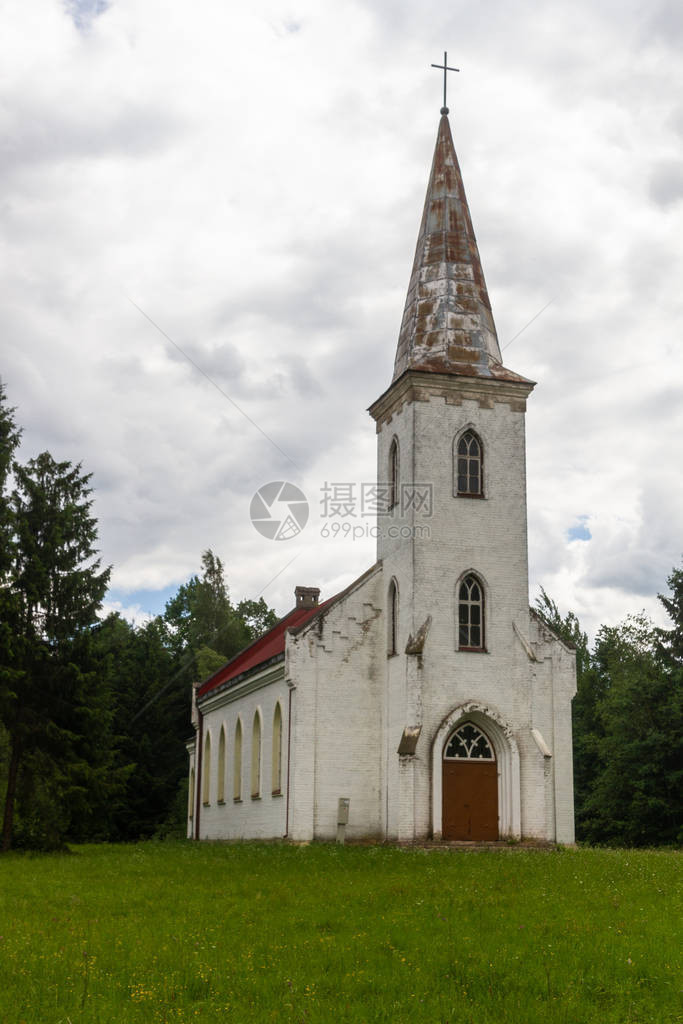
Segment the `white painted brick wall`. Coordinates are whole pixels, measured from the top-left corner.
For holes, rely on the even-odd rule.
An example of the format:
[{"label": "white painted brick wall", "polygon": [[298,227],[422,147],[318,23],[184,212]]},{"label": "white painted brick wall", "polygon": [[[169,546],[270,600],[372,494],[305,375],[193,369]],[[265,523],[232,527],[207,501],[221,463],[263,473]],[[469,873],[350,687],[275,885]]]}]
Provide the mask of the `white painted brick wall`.
[{"label": "white painted brick wall", "polygon": [[[286,835],[286,800],[288,688],[284,683],[284,666],[277,679],[240,697],[240,687],[226,691],[216,700],[222,702],[204,714],[203,737],[209,732],[211,736],[210,796],[209,806],[200,805],[200,838],[217,839],[276,838]],[[281,795],[272,795],[272,742],[275,707],[279,700],[282,717],[282,780]],[[251,793],[251,759],[254,714],[258,708],[261,713],[261,794],[259,799],[253,799]],[[235,735],[238,714],[242,724],[242,787],[241,802],[235,802],[233,795]],[[224,725],[226,732],[226,771],[224,803],[218,804],[218,756],[220,729]],[[202,774],[207,770],[203,763]]]},{"label": "white painted brick wall", "polygon": [[383,701],[385,644],[385,624],[382,612],[381,571],[376,570],[337,604],[326,610],[299,635],[288,637],[287,676],[296,687],[293,699],[292,726],[292,773],[290,803],[290,833],[293,839],[332,838],[336,835],[338,799],[342,797],[351,799],[347,838],[383,835],[382,764]]},{"label": "white painted brick wall", "polygon": [[[286,786],[287,718],[291,686],[291,772],[289,782],[289,836],[296,840],[335,838],[339,797],[351,799],[347,837],[423,838],[432,833],[433,747],[442,723],[463,703],[487,707],[510,731],[519,753],[519,777],[511,768],[507,774],[517,788],[511,801],[519,810],[517,831],[524,836],[571,842],[574,836],[570,705],[575,689],[575,656],[529,613],[528,596],[525,441],[523,403],[463,397],[473,385],[453,379],[448,402],[443,395],[408,403],[379,429],[378,441],[378,480],[387,482],[389,448],[394,435],[399,441],[401,481],[433,487],[433,516],[424,519],[413,510],[381,519],[377,554],[383,560],[334,605],[286,641],[286,662],[278,678],[242,696],[237,688],[204,716],[212,735],[212,790],[210,806],[200,808],[202,838],[270,838],[286,834],[285,797],[270,796],[270,753],[275,700],[280,700],[283,719],[283,794]],[[470,569],[480,575],[486,591],[486,653],[457,651],[457,582]],[[476,430],[484,444],[485,498],[453,497],[453,439],[468,425]],[[263,711],[261,801],[250,800],[249,773],[253,714],[257,706]],[[243,802],[232,803],[232,753],[237,712],[243,721]],[[398,654],[388,658],[386,606],[390,579],[396,578],[399,591]],[[215,773],[220,725],[225,721],[228,739],[225,806],[215,803]],[[404,654],[407,640],[429,616],[433,617],[420,668],[414,655]],[[405,726],[422,725],[414,757],[400,758],[396,752]],[[390,526],[428,526],[432,536],[407,539],[388,535]],[[553,756],[545,757],[531,734],[538,729]]]},{"label": "white painted brick wall", "polygon": [[[557,812],[557,839],[572,842],[571,741],[570,701],[575,677],[571,653],[550,655],[555,642],[534,635],[536,646],[550,660],[551,668],[542,676],[513,631],[513,621],[528,641],[531,629],[528,601],[528,576],[524,415],[520,402],[482,402],[465,397],[459,405],[435,395],[427,401],[409,402],[380,429],[378,437],[378,478],[387,480],[390,448],[394,436],[399,442],[401,482],[433,485],[434,507],[431,521],[412,511],[401,517],[398,509],[385,524],[377,544],[386,582],[396,577],[400,596],[399,650],[403,652],[407,638],[431,615],[433,621],[424,652],[421,674],[422,730],[415,757],[415,835],[424,837],[431,832],[432,740],[441,722],[456,705],[471,701],[492,704],[512,729],[520,752],[521,833],[525,836],[554,839]],[[406,692],[407,656],[402,653],[388,664],[388,685],[391,701],[385,747],[389,782],[389,836],[408,837],[407,809],[396,806],[399,792],[399,764],[396,749],[403,725],[410,725],[412,699]],[[469,568],[477,572],[486,588],[486,653],[457,651],[457,582]],[[484,499],[453,497],[453,440],[469,426],[478,432],[484,447]],[[432,537],[408,541],[389,537],[388,524],[429,525]],[[535,726],[548,734],[555,749],[549,767],[530,734]],[[459,384],[453,381],[453,394],[457,395]]]}]

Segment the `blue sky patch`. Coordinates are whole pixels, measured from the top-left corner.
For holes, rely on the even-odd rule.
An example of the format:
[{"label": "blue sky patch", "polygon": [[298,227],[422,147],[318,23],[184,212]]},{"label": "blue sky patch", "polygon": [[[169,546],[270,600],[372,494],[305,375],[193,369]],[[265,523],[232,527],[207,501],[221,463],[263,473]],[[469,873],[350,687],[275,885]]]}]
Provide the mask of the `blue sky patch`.
[{"label": "blue sky patch", "polygon": [[64,0],[64,7],[78,29],[84,31],[89,28],[93,20],[105,11],[110,5],[109,0]]},{"label": "blue sky patch", "polygon": [[142,612],[155,615],[164,613],[166,602],[176,594],[179,588],[177,584],[158,590],[144,589],[128,592],[118,589],[109,590],[105,599],[108,603],[118,603],[125,608],[138,606]]},{"label": "blue sky patch", "polygon": [[578,517],[578,522],[567,531],[568,539],[571,540],[578,540],[587,541],[591,539],[592,535],[587,525],[588,515],[582,515]]}]

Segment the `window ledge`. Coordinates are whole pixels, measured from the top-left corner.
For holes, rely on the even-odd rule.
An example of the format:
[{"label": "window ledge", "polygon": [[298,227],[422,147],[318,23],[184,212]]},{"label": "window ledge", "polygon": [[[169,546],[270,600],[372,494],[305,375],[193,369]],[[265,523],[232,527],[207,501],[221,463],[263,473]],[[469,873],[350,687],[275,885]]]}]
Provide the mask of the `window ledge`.
[{"label": "window ledge", "polygon": [[206,800],[203,801],[203,806],[205,807],[209,807],[210,805],[210,801]]},{"label": "window ledge", "polygon": [[261,800],[261,795],[259,794],[252,794],[251,796],[251,800],[253,801],[257,801]]},{"label": "window ledge", "polygon": [[236,797],[232,800],[235,804],[242,803],[242,801],[241,797]]},{"label": "window ledge", "polygon": [[456,652],[468,653],[487,654],[489,653],[486,648],[478,647],[460,647],[456,649]]},{"label": "window ledge", "polygon": [[388,652],[387,653],[387,658],[393,658],[398,657],[399,653],[398,651],[390,651]]},{"label": "window ledge", "polygon": [[226,802],[225,799],[220,799],[217,801],[218,805],[225,805]]},{"label": "window ledge", "polygon": [[272,797],[280,797],[280,799],[283,795],[281,789],[276,789],[278,790],[273,790],[271,794]]},{"label": "window ledge", "polygon": [[465,498],[479,500],[486,500],[486,495],[482,494],[471,493],[463,492],[455,492],[453,497],[460,498]]}]

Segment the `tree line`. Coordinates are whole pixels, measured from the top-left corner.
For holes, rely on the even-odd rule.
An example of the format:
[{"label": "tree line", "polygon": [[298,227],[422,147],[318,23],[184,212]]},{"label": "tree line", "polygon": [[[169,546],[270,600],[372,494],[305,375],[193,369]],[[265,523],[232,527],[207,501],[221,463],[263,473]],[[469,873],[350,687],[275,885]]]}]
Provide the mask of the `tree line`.
[{"label": "tree line", "polygon": [[623,846],[681,845],[683,834],[683,569],[673,569],[667,581],[671,593],[658,596],[672,623],[669,629],[658,628],[644,613],[629,616],[619,626],[601,626],[592,648],[573,611],[562,617],[554,601],[542,590],[535,607],[539,614],[560,638],[575,648],[577,659],[577,692],[572,705],[575,815],[577,839],[590,843]]},{"label": "tree line", "polygon": [[57,462],[47,451],[21,465],[16,456],[21,434],[3,388],[0,384],[0,782],[3,801],[2,848],[55,849],[70,841],[121,841],[166,834],[183,834],[187,803],[187,757],[185,743],[192,731],[189,716],[191,684],[209,675],[276,622],[276,615],[263,600],[230,602],[222,562],[210,549],[203,554],[200,574],[192,576],[167,603],[164,614],[136,626],[115,613],[99,618],[112,570],[101,565],[96,549],[97,525],[92,510],[91,475],[67,462]]},{"label": "tree line", "polygon": [[[154,836],[185,834],[190,688],[275,624],[276,616],[263,600],[230,602],[222,561],[210,550],[203,552],[200,570],[167,603],[163,614],[136,626],[117,614],[99,615],[112,571],[98,560],[89,474],[44,452],[22,465],[16,458],[21,432],[0,384],[0,792],[4,793],[2,848],[56,849],[69,841],[124,841]],[[575,613],[563,615],[543,590],[535,609],[548,626],[576,650],[578,690],[573,703],[574,769],[577,839],[620,846],[670,844],[682,841],[683,569],[674,569],[667,581],[671,593],[660,597],[672,624],[669,630],[656,627],[643,615],[631,616],[618,626],[600,628],[592,649]]]}]

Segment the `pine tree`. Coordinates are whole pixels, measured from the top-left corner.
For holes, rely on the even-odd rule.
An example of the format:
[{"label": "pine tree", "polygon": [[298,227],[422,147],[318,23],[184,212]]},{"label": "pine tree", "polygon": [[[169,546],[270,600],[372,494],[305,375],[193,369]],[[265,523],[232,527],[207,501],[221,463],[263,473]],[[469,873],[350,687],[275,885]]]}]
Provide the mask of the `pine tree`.
[{"label": "pine tree", "polygon": [[[93,740],[93,711],[101,700],[94,679],[83,671],[83,649],[107,588],[110,570],[102,570],[95,551],[97,530],[91,507],[89,476],[67,462],[56,462],[47,451],[23,466],[14,463],[15,487],[9,503],[13,533],[12,554],[6,577],[8,590],[7,621],[14,637],[10,650],[5,652],[5,672],[14,682],[3,689],[0,715],[10,738],[10,758],[2,840],[3,850],[11,848],[17,780],[22,761],[28,770],[40,755],[49,761],[53,780],[61,774],[62,792],[72,801],[87,790],[93,765],[85,749]],[[106,726],[105,709],[101,707],[96,726]]]},{"label": "pine tree", "polygon": [[657,629],[658,642],[657,648],[660,659],[672,670],[683,671],[683,569],[673,569],[667,580],[667,584],[672,592],[671,595],[659,595],[659,599],[673,623],[673,627],[669,630]]},{"label": "pine tree", "polygon": [[[11,569],[16,546],[13,513],[8,490],[15,452],[19,444],[21,432],[16,426],[14,416],[15,410],[8,406],[5,387],[0,381],[0,709],[7,707],[15,698],[18,679],[16,670],[12,663],[15,653],[15,639],[11,625],[16,601],[11,581]],[[6,787],[10,794],[16,791],[17,771],[18,763],[10,758],[11,745],[8,736],[2,736],[3,747],[6,747],[7,775]],[[5,722],[0,715],[0,721]]]}]

